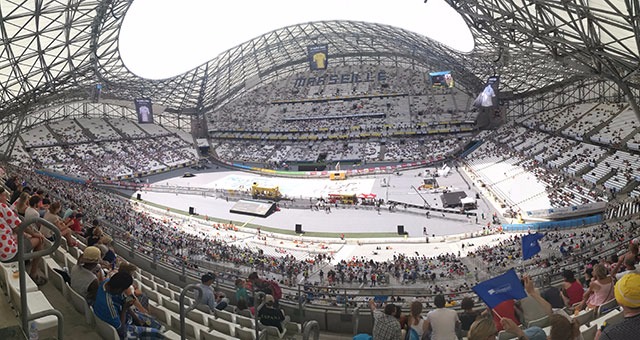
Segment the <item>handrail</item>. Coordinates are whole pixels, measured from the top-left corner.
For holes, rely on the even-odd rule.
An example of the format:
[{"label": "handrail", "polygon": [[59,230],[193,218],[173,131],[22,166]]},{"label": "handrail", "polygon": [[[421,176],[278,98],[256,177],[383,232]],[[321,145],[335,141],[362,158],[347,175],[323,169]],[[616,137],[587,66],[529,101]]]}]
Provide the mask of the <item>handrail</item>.
[{"label": "handrail", "polygon": [[360,317],[359,313],[360,311],[360,307],[356,307],[353,309],[352,320],[354,327],[353,333],[354,335],[358,334],[359,321]]},{"label": "handrail", "polygon": [[310,334],[313,330],[313,339],[315,340],[319,340],[320,331],[318,322],[315,320],[310,320],[306,322],[305,321],[303,328],[303,335],[302,339],[304,340],[308,340],[309,339],[311,334]]},{"label": "handrail", "polygon": [[[201,287],[196,284],[187,284],[183,289],[180,294],[179,298],[180,314],[180,336],[181,340],[186,340],[186,327],[185,322],[186,314],[194,309],[201,304],[204,296],[204,293]],[[196,299],[191,306],[189,306],[185,311],[185,306],[184,301],[186,294],[186,292],[191,289],[197,290],[200,294],[196,294]]]},{"label": "handrail", "polygon": [[[50,222],[42,218],[27,218],[13,231],[17,234],[18,242],[18,252],[13,260],[17,259],[19,267],[21,316],[22,329],[26,332],[29,328],[28,322],[34,320],[47,316],[52,315],[57,317],[58,325],[58,340],[63,340],[63,316],[60,311],[53,309],[31,314],[27,307],[26,272],[26,268],[25,261],[38,257],[45,256],[51,254],[60,246],[61,240],[61,234],[58,228]],[[38,223],[53,232],[55,236],[55,240],[50,248],[28,253],[24,253],[25,244],[23,235],[27,227],[34,223]]]}]

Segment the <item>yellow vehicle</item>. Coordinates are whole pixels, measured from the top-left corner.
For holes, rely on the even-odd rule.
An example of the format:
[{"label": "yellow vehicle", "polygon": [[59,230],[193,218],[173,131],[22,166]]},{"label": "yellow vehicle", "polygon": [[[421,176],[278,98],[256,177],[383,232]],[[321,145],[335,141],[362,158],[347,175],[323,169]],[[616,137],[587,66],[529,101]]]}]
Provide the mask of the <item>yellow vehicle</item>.
[{"label": "yellow vehicle", "polygon": [[251,190],[252,197],[255,199],[260,199],[279,200],[282,196],[279,190],[279,187],[260,187],[257,183],[253,183]]},{"label": "yellow vehicle", "polygon": [[423,183],[419,188],[419,189],[424,190],[430,189],[434,189],[439,187],[437,180],[433,177],[427,177],[423,179]]},{"label": "yellow vehicle", "polygon": [[329,175],[330,180],[345,180],[346,178],[346,172],[342,171],[331,171]]}]

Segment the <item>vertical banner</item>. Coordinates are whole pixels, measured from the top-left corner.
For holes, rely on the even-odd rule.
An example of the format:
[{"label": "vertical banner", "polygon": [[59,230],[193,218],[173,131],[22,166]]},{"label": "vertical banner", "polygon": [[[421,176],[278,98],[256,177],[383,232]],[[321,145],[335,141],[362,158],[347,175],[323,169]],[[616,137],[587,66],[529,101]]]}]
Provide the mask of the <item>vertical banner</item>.
[{"label": "vertical banner", "polygon": [[322,45],[317,45],[307,46],[308,54],[308,59],[310,67],[310,70],[314,71],[315,70],[324,70],[327,68],[328,60],[328,47],[327,43]]},{"label": "vertical banner", "polygon": [[138,123],[153,123],[152,103],[151,99],[145,98],[138,98],[134,100],[137,116],[138,114]]}]

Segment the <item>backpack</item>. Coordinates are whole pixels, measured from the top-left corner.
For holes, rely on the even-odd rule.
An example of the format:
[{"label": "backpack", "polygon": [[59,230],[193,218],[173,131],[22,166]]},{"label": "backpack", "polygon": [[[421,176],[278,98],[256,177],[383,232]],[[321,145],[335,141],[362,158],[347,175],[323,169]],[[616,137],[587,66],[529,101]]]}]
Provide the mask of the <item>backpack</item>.
[{"label": "backpack", "polygon": [[405,339],[408,340],[421,340],[416,330],[410,327],[409,326]]}]

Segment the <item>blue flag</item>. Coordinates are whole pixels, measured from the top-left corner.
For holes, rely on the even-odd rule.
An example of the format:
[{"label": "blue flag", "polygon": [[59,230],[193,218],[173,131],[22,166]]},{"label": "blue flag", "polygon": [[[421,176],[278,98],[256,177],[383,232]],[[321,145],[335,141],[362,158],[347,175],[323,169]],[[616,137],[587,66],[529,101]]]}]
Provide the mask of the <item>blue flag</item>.
[{"label": "blue flag", "polygon": [[514,269],[512,269],[501,275],[478,284],[471,289],[492,309],[501,303],[508,300],[515,299],[521,299],[527,297],[526,293],[523,286]]},{"label": "blue flag", "polygon": [[532,257],[541,251],[541,248],[538,242],[545,235],[538,233],[529,234],[522,237],[522,249],[523,259],[526,260]]}]

